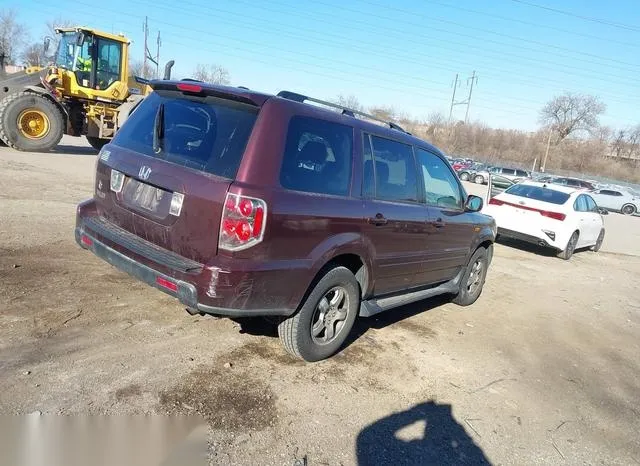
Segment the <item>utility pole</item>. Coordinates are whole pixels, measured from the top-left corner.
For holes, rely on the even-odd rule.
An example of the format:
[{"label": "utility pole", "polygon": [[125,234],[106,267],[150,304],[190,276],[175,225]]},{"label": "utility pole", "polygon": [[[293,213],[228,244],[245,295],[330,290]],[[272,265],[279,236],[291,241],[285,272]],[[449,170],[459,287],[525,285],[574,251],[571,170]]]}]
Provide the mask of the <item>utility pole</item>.
[{"label": "utility pole", "polygon": [[474,83],[475,82],[477,82],[477,78],[475,70],[474,70],[471,77],[468,79],[468,83],[470,79],[470,88],[468,98],[466,103],[467,107],[465,117],[465,124],[469,123],[468,122],[468,118],[469,110],[471,99]]},{"label": "utility pole", "polygon": [[148,24],[148,18],[149,17],[145,16],[145,20],[143,24],[144,40],[144,54],[143,63],[142,76],[145,77],[147,71],[147,67],[148,45],[148,35],[149,31]]},{"label": "utility pole", "polygon": [[455,99],[456,91],[458,83],[458,74],[456,74],[454,83],[453,88],[453,92],[451,101],[449,118],[449,122],[451,122],[452,116],[453,108],[455,104]]},{"label": "utility pole", "polygon": [[546,164],[550,148],[550,144],[553,131],[553,127],[550,127],[549,130],[548,139],[544,158],[541,167],[540,171],[544,173],[546,168]]},{"label": "utility pole", "polygon": [[158,31],[157,39],[156,43],[157,47],[156,56],[156,78],[159,78],[159,68],[160,54],[161,40],[160,31]]},{"label": "utility pole", "polygon": [[469,93],[467,99],[460,101],[455,102],[455,97],[458,80],[458,75],[456,74],[455,84],[450,108],[450,113],[449,120],[451,120],[453,111],[453,107],[457,105],[466,105],[465,120],[464,120],[466,125],[468,122],[469,109],[473,90],[474,86],[477,82],[478,78],[474,69],[471,77],[467,78],[467,83],[469,86]]}]

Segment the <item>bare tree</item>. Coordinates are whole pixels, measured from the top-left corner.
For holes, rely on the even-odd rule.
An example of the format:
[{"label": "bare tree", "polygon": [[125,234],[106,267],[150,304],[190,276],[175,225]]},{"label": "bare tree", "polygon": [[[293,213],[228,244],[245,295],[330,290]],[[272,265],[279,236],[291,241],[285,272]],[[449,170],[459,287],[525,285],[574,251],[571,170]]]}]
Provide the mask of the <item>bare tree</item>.
[{"label": "bare tree", "polygon": [[345,95],[339,95],[335,100],[336,104],[358,111],[364,111],[364,108],[357,98],[353,95],[343,96]]},{"label": "bare tree", "polygon": [[134,61],[129,61],[129,76],[135,76],[140,77],[146,79],[153,79],[155,76],[155,70],[148,62],[145,67],[144,61],[138,60]]},{"label": "bare tree", "polygon": [[17,21],[17,13],[13,10],[0,10],[0,73],[6,64],[15,63],[18,57],[18,52],[27,41],[28,35],[26,27]]},{"label": "bare tree", "polygon": [[51,42],[47,53],[48,57],[53,57],[57,50],[58,45],[60,37],[56,32],[56,28],[64,28],[76,26],[75,22],[67,18],[57,17],[46,22],[46,31],[45,35],[51,39]]},{"label": "bare tree", "polygon": [[193,78],[202,81],[215,84],[227,85],[230,84],[230,73],[224,68],[215,64],[208,65],[198,64],[193,73]]},{"label": "bare tree", "polygon": [[43,66],[46,61],[44,54],[43,44],[39,43],[33,43],[25,48],[22,54],[22,60],[26,66]]},{"label": "bare tree", "polygon": [[551,128],[557,135],[557,142],[559,143],[567,137],[575,133],[585,132],[589,133],[599,127],[599,117],[606,111],[606,105],[600,101],[597,97],[589,95],[567,93],[555,97],[544,106],[540,112],[539,118],[541,123]]},{"label": "bare tree", "polygon": [[386,121],[394,121],[397,117],[395,109],[389,106],[382,106],[378,107],[373,107],[368,110],[372,115],[377,117]]}]

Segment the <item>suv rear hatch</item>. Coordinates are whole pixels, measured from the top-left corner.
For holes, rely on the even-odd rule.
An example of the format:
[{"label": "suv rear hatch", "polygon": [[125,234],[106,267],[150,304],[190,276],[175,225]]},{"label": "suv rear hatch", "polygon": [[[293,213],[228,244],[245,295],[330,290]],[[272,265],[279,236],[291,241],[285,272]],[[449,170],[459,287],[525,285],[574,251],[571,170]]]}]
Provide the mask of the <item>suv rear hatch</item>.
[{"label": "suv rear hatch", "polygon": [[235,177],[258,114],[259,104],[244,96],[193,83],[164,83],[155,85],[155,91],[139,105],[116,135],[112,142],[101,151],[97,166],[95,200],[99,216],[111,229],[124,230],[120,236],[130,236],[126,232],[199,263],[206,263],[217,254],[218,237],[222,211],[228,189]]}]

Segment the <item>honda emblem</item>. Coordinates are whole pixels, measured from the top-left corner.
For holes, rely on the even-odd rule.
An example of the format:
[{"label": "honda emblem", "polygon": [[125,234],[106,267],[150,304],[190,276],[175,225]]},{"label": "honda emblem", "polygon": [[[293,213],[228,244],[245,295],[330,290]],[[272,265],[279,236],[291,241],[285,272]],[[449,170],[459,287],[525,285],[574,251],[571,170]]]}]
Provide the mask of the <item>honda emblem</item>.
[{"label": "honda emblem", "polygon": [[148,180],[149,177],[151,173],[151,168],[146,166],[142,166],[139,171],[139,178],[143,180]]}]

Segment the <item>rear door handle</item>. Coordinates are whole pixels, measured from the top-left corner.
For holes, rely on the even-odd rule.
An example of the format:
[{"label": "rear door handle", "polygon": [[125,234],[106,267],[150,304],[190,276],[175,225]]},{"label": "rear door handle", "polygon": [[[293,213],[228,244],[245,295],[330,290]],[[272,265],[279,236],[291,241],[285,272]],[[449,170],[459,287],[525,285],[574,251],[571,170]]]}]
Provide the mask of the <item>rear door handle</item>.
[{"label": "rear door handle", "polygon": [[381,213],[377,213],[375,217],[371,217],[367,218],[367,222],[370,224],[377,225],[375,226],[385,225],[389,222],[388,221]]}]

